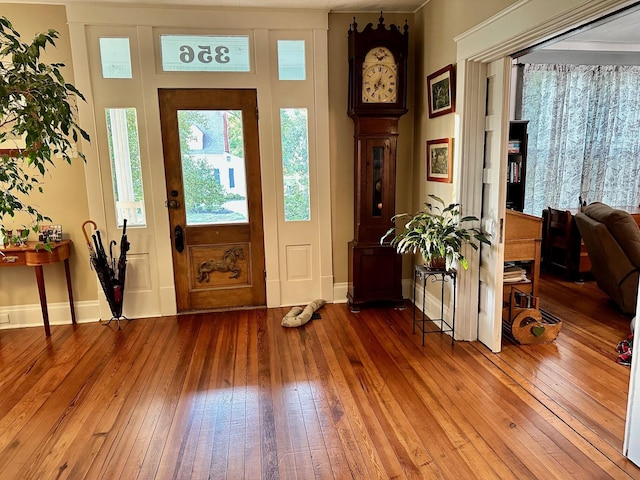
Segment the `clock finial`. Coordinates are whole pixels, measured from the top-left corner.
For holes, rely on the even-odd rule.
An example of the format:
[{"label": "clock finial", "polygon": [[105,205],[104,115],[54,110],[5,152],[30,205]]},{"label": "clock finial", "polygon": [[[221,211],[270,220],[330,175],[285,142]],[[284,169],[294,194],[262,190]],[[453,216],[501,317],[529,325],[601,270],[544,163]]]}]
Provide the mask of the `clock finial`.
[{"label": "clock finial", "polygon": [[358,25],[356,21],[356,17],[354,15],[353,20],[353,21],[354,22],[350,23],[349,33],[353,32],[351,31],[357,32],[357,27]]},{"label": "clock finial", "polygon": [[379,23],[380,25],[384,25],[383,11],[382,13],[382,11],[380,12]]}]

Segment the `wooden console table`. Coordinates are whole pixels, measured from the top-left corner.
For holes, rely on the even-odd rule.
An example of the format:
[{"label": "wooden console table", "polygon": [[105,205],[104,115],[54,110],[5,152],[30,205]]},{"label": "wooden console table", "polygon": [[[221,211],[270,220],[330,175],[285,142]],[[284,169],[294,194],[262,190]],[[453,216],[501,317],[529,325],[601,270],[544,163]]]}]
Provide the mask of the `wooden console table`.
[{"label": "wooden console table", "polygon": [[[54,250],[50,252],[44,249],[41,242],[28,242],[23,246],[14,246],[0,247],[0,267],[6,267],[27,266],[34,267],[36,276],[45,331],[46,337],[50,336],[50,329],[45,287],[43,269],[43,265],[51,264],[63,261],[65,270],[72,323],[76,324],[73,296],[70,272],[68,260],[70,255],[70,240],[63,240],[63,241],[50,244]],[[40,248],[36,248],[39,244]]]}]

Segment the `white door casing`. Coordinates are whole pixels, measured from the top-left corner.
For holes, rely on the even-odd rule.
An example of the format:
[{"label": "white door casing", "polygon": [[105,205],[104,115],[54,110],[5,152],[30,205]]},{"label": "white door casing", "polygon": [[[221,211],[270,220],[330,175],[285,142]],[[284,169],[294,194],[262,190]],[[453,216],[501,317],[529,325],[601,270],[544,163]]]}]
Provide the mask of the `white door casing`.
[{"label": "white door casing", "polygon": [[491,246],[481,249],[479,294],[478,339],[494,352],[500,351],[502,328],[501,317],[503,297],[503,270],[501,266],[504,260],[504,226],[506,194],[506,158],[507,124],[504,120],[508,118],[509,79],[510,62],[507,58],[494,61],[488,65],[486,72],[486,105],[482,203],[481,223],[484,231],[491,235]]},{"label": "white door casing", "polygon": [[637,301],[635,326],[634,333],[634,344],[633,349],[636,353],[632,360],[628,398],[628,402],[626,424],[623,448],[623,454],[640,467],[640,360],[638,356],[638,347],[640,344],[637,339],[640,333],[640,322],[637,317],[640,316],[640,295]]},{"label": "white door casing", "polygon": [[[80,121],[92,138],[92,143],[82,145],[87,158],[87,184],[90,214],[109,238],[120,238],[115,223],[108,148],[103,117],[106,107],[136,107],[147,219],[147,227],[128,230],[131,246],[124,313],[131,317],[165,315],[176,313],[169,226],[167,211],[157,92],[158,88],[256,88],[258,95],[260,150],[264,213],[267,286],[267,306],[274,306],[305,302],[318,298],[333,301],[333,287],[331,237],[328,145],[315,139],[328,138],[327,12],[305,12],[193,9],[180,10],[158,7],[127,7],[125,16],[121,7],[73,4],[67,7],[77,87],[87,96],[87,103],[79,105]],[[251,54],[251,71],[242,73],[166,72],[162,70],[159,43],[159,33],[206,34],[249,34]],[[286,225],[281,221],[283,181],[281,173],[279,108],[307,108],[309,116],[309,158],[311,201],[311,221],[304,225]],[[129,37],[133,78],[128,80],[102,79],[98,43],[99,36]],[[300,39],[306,42],[306,80],[298,82],[278,80],[277,39]],[[100,294],[103,319],[109,311]],[[129,284],[129,278],[141,284],[138,288]],[[292,265],[296,268],[293,275],[288,269]],[[287,30],[294,24],[299,30]]]},{"label": "white door casing", "polygon": [[[460,196],[458,200],[466,213],[478,215],[482,208],[482,198],[480,189],[482,174],[479,170],[479,160],[485,126],[480,113],[484,108],[486,77],[483,73],[490,62],[507,57],[513,53],[536,44],[634,3],[636,0],[566,0],[561,2],[550,0],[521,0],[478,25],[454,38],[457,46],[457,90],[458,94],[456,110],[459,117],[459,126],[456,135],[457,147],[454,152],[460,166],[457,170],[465,172],[465,177],[456,176],[456,183],[459,187]],[[477,306],[479,279],[474,270],[478,271],[479,257],[473,254],[469,257],[471,274],[466,273],[459,282],[458,297],[465,302],[458,301],[459,309],[458,331],[461,338],[471,340],[478,339],[476,331],[479,315]],[[501,119],[494,117],[505,129],[508,119],[507,115]],[[499,262],[494,268],[503,269]]]}]

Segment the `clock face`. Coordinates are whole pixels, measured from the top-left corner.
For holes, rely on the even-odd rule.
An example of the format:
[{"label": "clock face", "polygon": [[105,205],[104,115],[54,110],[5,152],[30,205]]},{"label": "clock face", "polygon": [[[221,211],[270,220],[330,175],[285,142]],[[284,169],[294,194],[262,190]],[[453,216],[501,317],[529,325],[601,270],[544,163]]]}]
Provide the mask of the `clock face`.
[{"label": "clock face", "polygon": [[362,87],[362,101],[365,103],[395,103],[397,99],[397,77],[395,64],[378,63],[366,67],[363,72]]}]

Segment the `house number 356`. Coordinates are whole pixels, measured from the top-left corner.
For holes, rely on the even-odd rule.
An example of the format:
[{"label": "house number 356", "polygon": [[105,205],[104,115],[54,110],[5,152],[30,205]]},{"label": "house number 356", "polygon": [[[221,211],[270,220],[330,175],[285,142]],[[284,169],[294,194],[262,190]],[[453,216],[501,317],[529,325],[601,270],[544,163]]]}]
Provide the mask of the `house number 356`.
[{"label": "house number 356", "polygon": [[182,63],[192,63],[197,56],[198,61],[205,64],[210,63],[213,61],[220,64],[224,64],[230,62],[230,57],[228,56],[229,48],[225,46],[216,46],[212,54],[211,46],[199,45],[197,46],[198,50],[196,53],[191,46],[185,45],[180,46],[180,54],[179,58]]}]

